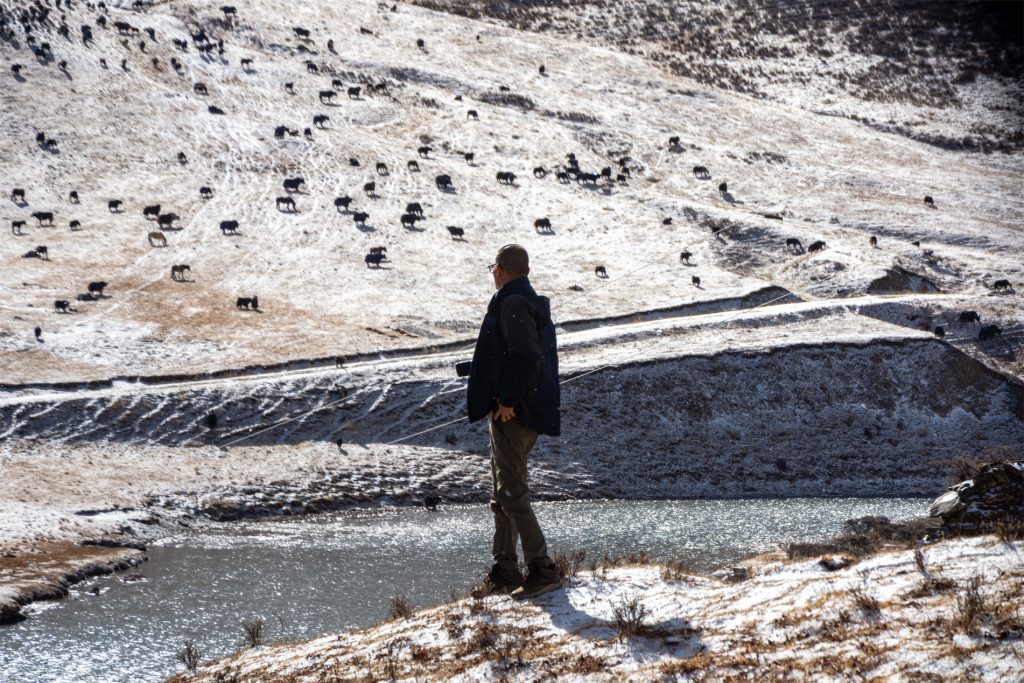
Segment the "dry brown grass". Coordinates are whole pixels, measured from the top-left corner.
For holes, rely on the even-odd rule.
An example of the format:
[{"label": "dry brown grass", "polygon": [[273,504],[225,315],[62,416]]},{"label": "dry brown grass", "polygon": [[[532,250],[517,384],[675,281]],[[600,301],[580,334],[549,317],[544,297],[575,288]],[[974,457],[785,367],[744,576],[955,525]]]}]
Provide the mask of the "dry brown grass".
[{"label": "dry brown grass", "polygon": [[414,612],[413,607],[409,600],[404,596],[396,596],[391,598],[389,612],[389,619],[393,620],[408,619]]}]

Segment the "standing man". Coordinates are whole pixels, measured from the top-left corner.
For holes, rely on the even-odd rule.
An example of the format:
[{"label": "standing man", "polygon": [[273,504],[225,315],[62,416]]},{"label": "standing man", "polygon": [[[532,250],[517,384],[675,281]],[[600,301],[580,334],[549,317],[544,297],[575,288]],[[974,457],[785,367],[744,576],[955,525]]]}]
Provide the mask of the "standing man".
[{"label": "standing man", "polygon": [[[467,392],[468,414],[470,423],[488,416],[492,481],[491,505],[495,523],[492,551],[494,563],[485,581],[492,592],[511,591],[514,599],[528,599],[559,588],[562,584],[557,568],[549,557],[545,539],[530,504],[527,480],[527,458],[540,433],[557,437],[560,432],[558,365],[554,325],[551,320],[549,299],[537,294],[529,283],[529,257],[521,245],[511,244],[501,247],[490,269],[497,291],[491,299],[478,338],[471,366]],[[521,540],[528,571],[525,580],[518,568],[517,543]]]}]

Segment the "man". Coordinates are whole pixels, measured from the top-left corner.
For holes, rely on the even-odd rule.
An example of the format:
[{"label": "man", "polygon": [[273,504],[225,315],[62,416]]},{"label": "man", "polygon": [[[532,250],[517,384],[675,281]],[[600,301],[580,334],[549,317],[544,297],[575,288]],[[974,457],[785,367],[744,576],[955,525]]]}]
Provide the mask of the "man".
[{"label": "man", "polygon": [[[468,415],[470,423],[488,417],[490,441],[492,484],[491,503],[495,524],[492,551],[494,564],[485,580],[491,591],[512,591],[512,598],[527,599],[560,588],[562,584],[557,568],[549,557],[545,539],[530,505],[527,481],[527,458],[540,433],[558,437],[560,432],[558,367],[554,326],[550,319],[550,300],[537,294],[529,283],[529,257],[523,246],[512,244],[502,247],[490,269],[497,291],[491,299],[478,338],[471,366],[467,392]],[[518,568],[517,543],[520,539],[528,571],[525,581]]]}]

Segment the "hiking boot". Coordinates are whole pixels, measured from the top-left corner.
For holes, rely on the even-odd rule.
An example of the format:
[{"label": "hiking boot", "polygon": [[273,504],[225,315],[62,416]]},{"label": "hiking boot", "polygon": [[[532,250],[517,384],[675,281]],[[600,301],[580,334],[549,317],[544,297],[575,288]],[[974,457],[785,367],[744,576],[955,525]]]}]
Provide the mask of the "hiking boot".
[{"label": "hiking boot", "polygon": [[511,595],[512,599],[521,600],[530,599],[558,589],[563,588],[563,581],[555,564],[549,560],[545,563],[532,565],[528,568],[527,577],[520,587],[512,591]]},{"label": "hiking boot", "polygon": [[496,563],[494,564],[485,577],[483,583],[484,587],[488,593],[506,593],[522,585],[523,583],[523,577],[517,566],[508,566]]}]

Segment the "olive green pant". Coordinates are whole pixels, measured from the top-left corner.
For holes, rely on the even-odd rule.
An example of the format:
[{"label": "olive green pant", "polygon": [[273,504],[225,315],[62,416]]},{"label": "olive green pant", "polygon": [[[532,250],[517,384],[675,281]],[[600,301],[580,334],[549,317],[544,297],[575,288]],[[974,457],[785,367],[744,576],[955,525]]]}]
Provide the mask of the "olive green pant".
[{"label": "olive green pant", "polygon": [[528,565],[538,560],[548,560],[546,541],[529,502],[529,490],[527,482],[527,458],[539,435],[514,419],[508,422],[494,421],[492,412],[489,421],[491,456],[492,490],[490,505],[494,515],[495,527],[492,550],[494,562],[507,567],[515,567],[517,563],[517,542],[521,539],[524,558]]}]

